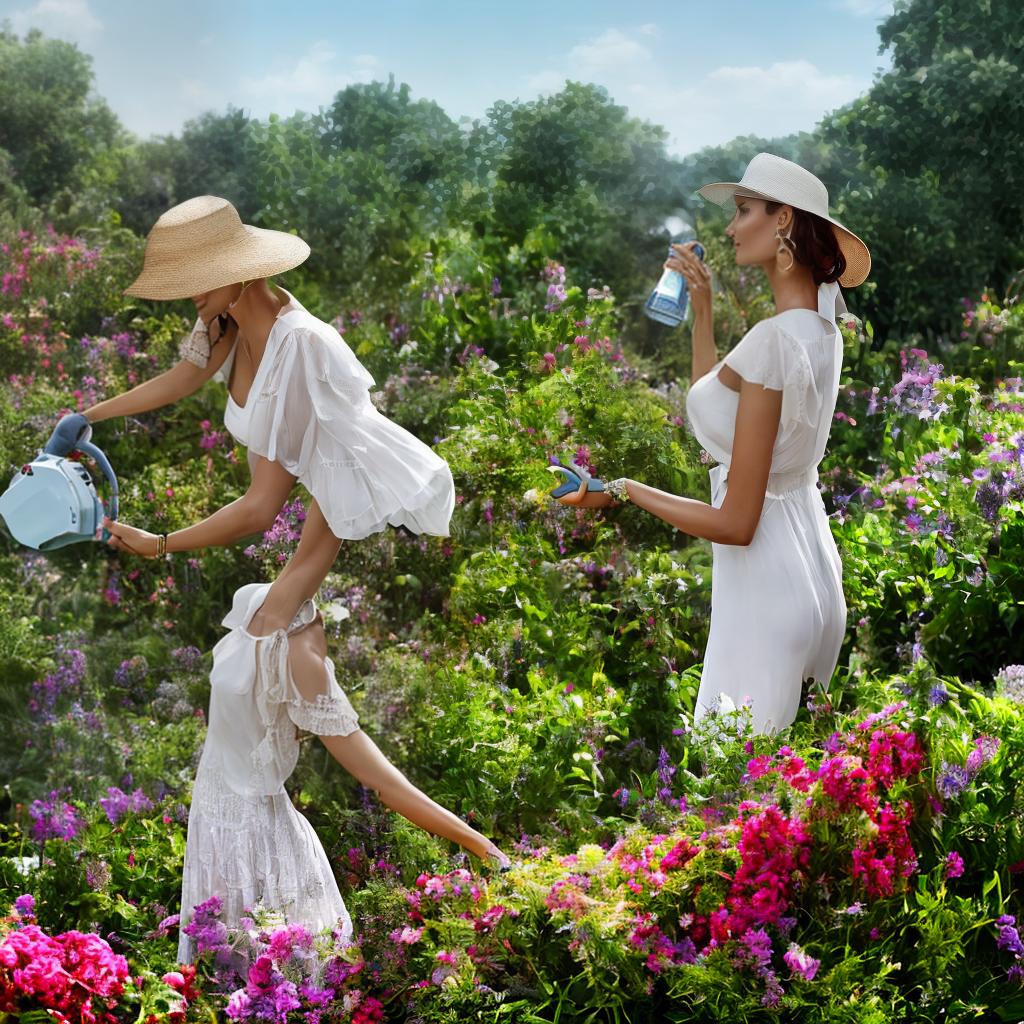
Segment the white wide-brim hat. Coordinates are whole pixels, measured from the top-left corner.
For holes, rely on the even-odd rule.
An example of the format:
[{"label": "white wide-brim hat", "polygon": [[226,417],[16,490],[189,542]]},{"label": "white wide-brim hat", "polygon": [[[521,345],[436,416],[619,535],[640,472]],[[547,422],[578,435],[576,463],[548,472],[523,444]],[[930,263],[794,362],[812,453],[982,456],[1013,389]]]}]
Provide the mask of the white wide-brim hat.
[{"label": "white wide-brim hat", "polygon": [[235,207],[225,199],[208,195],[193,198],[175,206],[160,216],[147,237],[142,272],[124,293],[147,299],[168,300],[186,298],[239,282],[272,276],[298,266],[310,255],[310,246],[297,235],[243,224]]},{"label": "white wide-brim hat", "polygon": [[839,246],[846,260],[846,269],[838,280],[843,287],[857,287],[867,278],[871,265],[871,257],[868,247],[858,236],[829,214],[827,189],[821,180],[803,167],[793,162],[763,151],[752,158],[744,172],[740,182],[717,182],[704,185],[696,191],[704,198],[726,209],[731,205],[735,194],[776,201],[789,205],[820,217],[833,225]]}]

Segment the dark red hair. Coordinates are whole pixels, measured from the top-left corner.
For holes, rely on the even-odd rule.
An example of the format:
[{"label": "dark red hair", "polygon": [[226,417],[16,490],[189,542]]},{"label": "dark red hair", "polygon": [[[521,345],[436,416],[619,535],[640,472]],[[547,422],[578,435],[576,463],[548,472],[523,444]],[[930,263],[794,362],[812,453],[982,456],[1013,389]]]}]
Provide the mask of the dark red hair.
[{"label": "dark red hair", "polygon": [[[794,216],[789,235],[795,247],[794,257],[797,263],[811,268],[815,285],[834,282],[840,278],[845,271],[847,264],[846,259],[839,246],[833,226],[821,217],[791,206]],[[771,215],[777,212],[785,203],[764,199],[766,214]]]}]

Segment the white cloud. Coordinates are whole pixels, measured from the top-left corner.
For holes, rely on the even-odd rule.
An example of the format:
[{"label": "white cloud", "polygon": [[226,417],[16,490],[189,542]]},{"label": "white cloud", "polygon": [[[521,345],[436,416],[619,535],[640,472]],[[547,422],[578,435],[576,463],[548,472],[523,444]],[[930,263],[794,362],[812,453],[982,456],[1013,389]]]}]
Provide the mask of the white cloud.
[{"label": "white cloud", "polygon": [[337,91],[356,82],[368,81],[380,75],[380,63],[374,55],[362,54],[352,59],[349,65],[342,64],[332,46],[326,40],[317,40],[293,64],[259,77],[245,77],[240,82],[241,93],[261,106],[268,101],[279,112],[290,112],[297,109],[310,110],[330,102]]},{"label": "white cloud", "polygon": [[103,28],[102,23],[90,7],[88,0],[38,0],[33,6],[13,12],[10,16],[12,29],[19,35],[24,35],[30,28],[38,28],[47,35],[75,42],[86,43],[93,41]]},{"label": "white cloud", "polygon": [[526,79],[525,88],[526,92],[529,97],[552,94],[561,90],[565,84],[568,74],[553,70],[545,70],[530,76]]},{"label": "white cloud", "polygon": [[870,82],[822,69],[809,60],[778,61],[768,66],[722,66],[712,71],[694,85],[679,90],[657,91],[648,95],[647,110],[634,112],[663,123],[672,134],[671,149],[681,153],[692,152],[704,146],[724,143],[737,136],[748,134],[770,137],[811,129],[827,112],[852,100],[869,86]]},{"label": "white cloud", "polygon": [[803,89],[818,100],[847,95],[852,82],[851,76],[837,75],[819,70],[816,65],[804,59],[791,61],[778,61],[765,68],[758,66],[723,66],[711,72],[707,77],[713,88],[724,88],[732,91],[745,102],[772,103],[778,99],[797,99],[794,93]]},{"label": "white cloud", "polygon": [[823,58],[819,65],[808,59],[779,60],[767,65],[721,65],[692,82],[679,82],[679,75],[630,34],[612,28],[600,36],[571,47],[561,67],[550,67],[524,79],[524,92],[528,97],[560,91],[566,79],[590,81],[605,87],[613,99],[626,105],[634,116],[664,126],[669,132],[669,150],[681,155],[746,134],[774,137],[812,128],[830,110],[849,102],[870,86],[870,81],[831,70],[830,62]]},{"label": "white cloud", "polygon": [[889,17],[893,13],[894,7],[894,0],[833,0],[833,6],[846,13],[858,17],[874,17],[880,19]]},{"label": "white cloud", "polygon": [[591,72],[616,69],[622,65],[649,59],[651,55],[649,50],[642,44],[617,29],[612,28],[597,37],[574,46],[569,53],[570,66],[579,66],[584,70]]}]

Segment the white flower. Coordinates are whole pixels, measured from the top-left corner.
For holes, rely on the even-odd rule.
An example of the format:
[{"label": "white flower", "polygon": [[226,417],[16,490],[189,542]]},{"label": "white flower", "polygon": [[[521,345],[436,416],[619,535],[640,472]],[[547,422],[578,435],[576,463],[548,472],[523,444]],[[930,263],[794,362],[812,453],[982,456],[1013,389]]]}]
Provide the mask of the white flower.
[{"label": "white flower", "polygon": [[322,615],[327,620],[333,622],[340,622],[350,617],[350,609],[339,600],[335,600],[321,608]]}]

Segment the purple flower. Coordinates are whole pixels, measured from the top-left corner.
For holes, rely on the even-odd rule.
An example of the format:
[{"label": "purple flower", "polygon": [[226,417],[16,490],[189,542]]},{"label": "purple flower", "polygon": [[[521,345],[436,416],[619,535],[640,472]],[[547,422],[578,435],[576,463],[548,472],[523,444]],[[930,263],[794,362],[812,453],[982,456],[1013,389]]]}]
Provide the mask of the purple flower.
[{"label": "purple flower", "polygon": [[991,523],[997,520],[1005,499],[1001,485],[990,481],[980,485],[975,494],[975,500],[984,518]]},{"label": "purple flower", "polygon": [[140,788],[135,789],[130,795],[125,793],[118,787],[108,787],[108,797],[98,799],[112,825],[116,824],[128,813],[137,813],[141,811],[152,809],[153,804]]},{"label": "purple flower", "polygon": [[1006,665],[995,677],[995,681],[998,692],[1012,700],[1024,703],[1024,665]]},{"label": "purple flower", "polygon": [[910,513],[904,518],[904,523],[908,531],[915,534],[919,532],[923,523],[922,517],[916,513]]},{"label": "purple flower", "polygon": [[995,737],[984,735],[975,739],[975,747],[968,756],[966,763],[966,768],[973,776],[981,767],[995,755],[1000,745],[1000,740]]},{"label": "purple flower", "polygon": [[1000,934],[996,944],[998,948],[1007,950],[1019,958],[1024,956],[1024,947],[1017,929],[1015,917],[1011,915],[1002,915],[996,921],[1000,928]]},{"label": "purple flower", "polygon": [[929,696],[929,701],[932,706],[939,706],[949,701],[950,697],[947,688],[942,684],[937,684],[931,688]]},{"label": "purple flower", "polygon": [[84,638],[82,634],[67,634],[57,641],[55,652],[56,668],[42,680],[33,684],[33,695],[29,702],[29,710],[45,720],[53,720],[52,712],[60,697],[73,692],[78,689],[85,678],[87,669],[87,661],[84,652],[75,645]]},{"label": "purple flower", "polygon": [[938,790],[944,798],[949,799],[958,795],[964,790],[971,780],[971,775],[965,767],[958,765],[952,765],[947,762],[943,761],[937,785]]},{"label": "purple flower", "polygon": [[23,894],[16,898],[14,902],[14,910],[22,919],[35,917],[35,898],[30,894]]},{"label": "purple flower", "polygon": [[198,668],[202,658],[202,653],[199,648],[191,645],[176,648],[171,651],[171,657],[177,661],[180,668],[186,671],[193,671]]},{"label": "purple flower", "polygon": [[947,856],[945,861],[946,877],[951,879],[961,877],[964,873],[964,863],[960,854],[955,851],[951,851]]},{"label": "purple flower", "polygon": [[220,949],[224,944],[228,935],[226,926],[218,919],[224,907],[220,898],[215,895],[194,907],[192,920],[181,930],[195,941],[197,953]]},{"label": "purple flower", "polygon": [[29,809],[29,813],[33,820],[32,835],[38,842],[45,842],[48,838],[70,840],[75,838],[84,826],[74,807],[63,800],[58,791],[53,790],[46,800],[34,800]]}]

